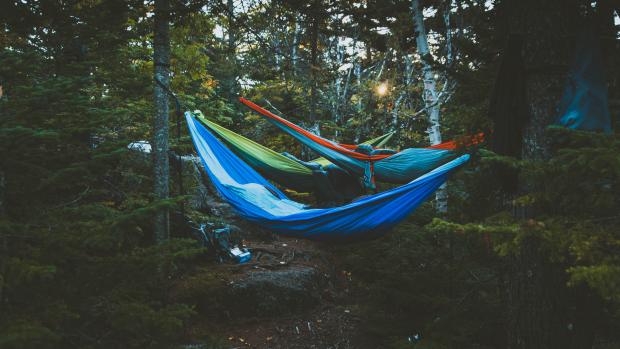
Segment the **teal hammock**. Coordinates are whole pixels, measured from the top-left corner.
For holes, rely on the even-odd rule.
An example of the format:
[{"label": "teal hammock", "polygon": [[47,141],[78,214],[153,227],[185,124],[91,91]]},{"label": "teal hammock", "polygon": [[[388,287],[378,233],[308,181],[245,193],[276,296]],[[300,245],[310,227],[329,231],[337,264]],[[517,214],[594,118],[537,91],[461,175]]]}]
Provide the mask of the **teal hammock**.
[{"label": "teal hammock", "polygon": [[602,57],[599,39],[595,34],[592,28],[587,28],[581,32],[577,39],[575,57],[562,98],[559,105],[559,118],[556,123],[568,128],[581,130],[611,132],[611,119],[609,110],[607,84],[604,69],[604,62]]},{"label": "teal hammock", "polygon": [[240,98],[241,102],[258,112],[270,122],[302,143],[336,165],[359,177],[363,177],[367,187],[374,188],[374,180],[385,182],[400,184],[406,183],[431,170],[457,157],[458,153],[452,150],[425,148],[409,148],[398,152],[386,153],[382,150],[365,149],[367,153],[361,153],[359,149],[351,149],[316,135],[276,115],[244,98]]}]

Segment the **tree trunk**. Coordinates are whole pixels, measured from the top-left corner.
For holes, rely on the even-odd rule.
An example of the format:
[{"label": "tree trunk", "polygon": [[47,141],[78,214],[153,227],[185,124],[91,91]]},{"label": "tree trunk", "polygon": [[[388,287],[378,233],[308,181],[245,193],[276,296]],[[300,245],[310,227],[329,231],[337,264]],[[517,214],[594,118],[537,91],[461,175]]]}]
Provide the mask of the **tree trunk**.
[{"label": "tree trunk", "polygon": [[[338,129],[339,124],[340,126],[340,113],[341,101],[345,99],[343,94],[346,94],[346,87],[349,81],[344,81],[344,91],[343,88],[343,78],[339,70],[336,73],[336,77],[334,81],[334,95],[332,99],[332,120],[336,126],[335,136],[337,140],[339,134]],[[344,62],[344,55],[345,57],[344,47],[340,45],[340,41],[339,38],[336,38],[335,52],[336,60],[336,67],[340,68]],[[347,77],[347,80],[350,76],[350,73]]]},{"label": "tree trunk", "polygon": [[[319,8],[320,4],[318,0],[314,0],[311,6],[311,10],[309,27],[310,37],[310,62],[309,67],[310,89],[310,94],[309,113],[306,127],[311,132],[320,135],[320,130],[317,119],[318,89],[317,73],[318,69],[319,43],[319,25],[320,17]],[[307,161],[312,158],[313,153],[307,146],[302,146],[301,154],[302,159]]]},{"label": "tree trunk", "polygon": [[424,81],[424,100],[427,113],[429,117],[429,121],[430,125],[427,131],[431,145],[435,145],[442,142],[439,119],[439,110],[438,97],[433,69],[429,61],[432,57],[429,49],[425,26],[424,26],[422,10],[419,5],[419,0],[412,0],[412,9],[415,27],[417,49],[422,59],[422,69]]},{"label": "tree trunk", "polygon": [[317,10],[318,12],[318,5],[316,1],[315,2],[314,15],[312,19],[311,40],[311,54],[310,71],[311,85],[310,116],[309,121],[312,128],[316,122],[317,98],[317,75],[316,73],[318,68],[317,64],[318,54],[318,39],[319,31],[318,24],[319,20]]},{"label": "tree trunk", "polygon": [[545,278],[544,268],[548,265],[540,250],[540,238],[528,237],[521,242],[519,253],[509,262],[509,276],[507,290],[508,311],[509,315],[508,324],[508,333],[509,349],[538,349],[549,348],[551,324],[552,304],[545,293]]},{"label": "tree trunk", "polygon": [[[0,233],[0,310],[3,309],[4,301],[4,290],[6,282],[5,278],[6,272],[6,267],[8,255],[8,240],[6,235]],[[4,219],[5,213],[5,205],[4,196],[6,187],[5,172],[0,170],[0,221]],[[0,90],[1,92],[1,85]]]},{"label": "tree trunk", "polygon": [[228,43],[229,55],[233,49],[234,51],[235,43],[235,34],[233,26],[234,14],[234,4],[233,0],[227,0],[227,10],[228,16],[227,14],[228,26]]},{"label": "tree trunk", "polygon": [[[562,92],[569,61],[572,57],[571,46],[578,21],[578,3],[573,0],[521,0],[506,3],[503,9],[505,13],[497,19],[507,26],[507,35],[518,33],[523,37],[523,58],[525,69],[525,86],[528,111],[524,125],[521,155],[524,160],[544,160],[550,157],[545,128],[556,119],[556,108]],[[514,349],[573,348],[585,348],[591,346],[580,346],[583,341],[575,340],[573,327],[575,323],[568,315],[568,309],[574,304],[575,298],[566,286],[566,275],[563,267],[550,261],[543,250],[543,238],[531,234],[523,239],[516,256],[511,260],[507,290],[509,307],[508,347]],[[532,192],[534,183],[520,182],[519,187],[521,194]]]},{"label": "tree trunk", "polygon": [[399,128],[399,121],[398,114],[401,105],[405,100],[407,96],[411,80],[413,69],[413,61],[411,57],[406,53],[403,58],[405,62],[405,68],[403,76],[403,87],[400,92],[394,104],[392,111],[392,122],[391,131],[397,131]]},{"label": "tree trunk", "polygon": [[228,47],[227,48],[228,63],[230,68],[228,72],[227,72],[225,91],[229,100],[233,100],[237,94],[237,79],[236,34],[236,29],[234,23],[234,4],[233,0],[227,0],[227,17],[228,23],[227,34],[228,38],[227,43]]},{"label": "tree trunk", "polygon": [[5,203],[4,198],[5,200],[6,184],[6,179],[5,172],[1,170],[0,171],[0,218],[4,217],[5,211]]},{"label": "tree trunk", "polygon": [[[155,115],[153,132],[154,194],[155,198],[160,200],[169,198],[169,115],[169,106],[167,93],[160,85],[154,84],[154,93]],[[170,42],[169,27],[170,7],[169,0],[155,0],[154,35],[154,77],[164,85],[169,87]],[[159,244],[169,239],[169,209],[162,209],[156,214],[154,223],[155,239]]]},{"label": "tree trunk", "polygon": [[[362,113],[363,109],[362,98],[361,99],[362,93],[362,72],[361,65],[362,63],[358,61],[355,64],[354,72],[356,77],[356,91],[357,97],[356,110],[358,118],[363,119]],[[361,131],[362,127],[358,126],[356,129],[354,143],[359,143],[362,136]]]},{"label": "tree trunk", "polygon": [[[354,64],[352,64],[349,68],[347,74],[342,93],[339,102],[338,100],[339,105],[340,105],[346,108],[346,107],[348,103],[348,90],[350,85]],[[337,126],[335,134],[337,139],[339,139],[339,127],[342,126],[343,121],[341,117],[338,118],[336,126]]]},{"label": "tree trunk", "polygon": [[292,71],[293,77],[297,75],[298,50],[300,34],[301,34],[300,16],[298,14],[295,18],[294,32],[293,37],[293,42],[291,56]]},{"label": "tree trunk", "polygon": [[446,44],[445,42],[446,50],[446,64],[448,68],[451,68],[453,61],[453,48],[452,41],[453,43],[452,34],[451,22],[450,20],[452,7],[450,0],[445,6],[443,14],[444,24],[446,28]]},{"label": "tree trunk", "polygon": [[[431,146],[441,143],[442,139],[440,129],[440,106],[433,69],[429,61],[432,60],[425,28],[423,14],[418,0],[412,0],[411,6],[415,30],[417,49],[422,59],[422,69],[424,81],[424,98],[425,106],[429,119],[429,126],[427,130]],[[447,192],[445,184],[439,188],[436,194],[436,208],[439,213],[447,213]]]},{"label": "tree trunk", "polygon": [[524,34],[524,62],[526,69],[526,95],[529,111],[529,119],[525,126],[522,153],[523,159],[529,160],[538,159],[545,159],[549,157],[549,151],[548,142],[545,136],[545,128],[554,122],[557,115],[557,105],[562,93],[566,79],[566,74],[573,55],[572,47],[575,40],[575,24],[578,20],[578,3],[573,0],[556,0],[541,2],[534,0],[519,1],[517,11],[524,11],[518,14],[523,20],[522,26]]}]

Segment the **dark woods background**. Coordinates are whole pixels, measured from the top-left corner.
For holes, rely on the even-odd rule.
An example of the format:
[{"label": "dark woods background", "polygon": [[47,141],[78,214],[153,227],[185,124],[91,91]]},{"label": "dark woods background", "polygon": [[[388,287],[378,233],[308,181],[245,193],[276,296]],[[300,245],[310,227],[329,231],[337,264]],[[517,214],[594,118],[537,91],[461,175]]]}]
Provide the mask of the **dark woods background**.
[{"label": "dark woods background", "polygon": [[[473,161],[449,183],[449,212],[440,220],[429,201],[392,234],[375,241],[326,248],[341,257],[343,266],[353,274],[353,287],[346,301],[360,313],[360,327],[378,347],[461,348],[618,348],[620,328],[620,142],[616,135],[547,128],[558,116],[557,108],[574,54],[576,36],[589,27],[601,41],[613,124],[617,126],[620,113],[620,49],[617,2],[568,0],[422,1],[432,56],[419,57],[409,1],[195,1],[171,2],[171,87],[189,110],[201,109],[207,116],[276,150],[311,156],[236,102],[238,94],[261,103],[266,99],[286,115],[329,138],[351,143],[396,130],[392,147],[428,146],[422,75],[423,61],[432,65],[441,91],[441,129],[444,140],[484,131],[490,140],[475,153]],[[0,104],[0,348],[47,348],[174,347],[197,336],[189,330],[206,321],[223,321],[211,290],[219,287],[201,248],[180,225],[172,225],[170,241],[154,244],[153,213],[165,206],[174,212],[187,197],[179,195],[174,175],[171,200],[153,199],[151,157],[128,149],[128,143],[152,139],[153,105],[153,3],[148,1],[26,0],[0,3],[0,82],[3,91]],[[178,154],[191,154],[191,144],[183,124],[180,139],[171,138],[171,148]],[[198,283],[205,293],[178,297],[173,292],[181,281]],[[206,327],[199,335],[217,342],[218,334]],[[376,85],[387,82],[388,94],[376,94]],[[211,303],[209,313],[201,312],[198,302]],[[416,343],[406,339],[413,334],[422,334]],[[171,135],[177,127],[172,118]]]}]

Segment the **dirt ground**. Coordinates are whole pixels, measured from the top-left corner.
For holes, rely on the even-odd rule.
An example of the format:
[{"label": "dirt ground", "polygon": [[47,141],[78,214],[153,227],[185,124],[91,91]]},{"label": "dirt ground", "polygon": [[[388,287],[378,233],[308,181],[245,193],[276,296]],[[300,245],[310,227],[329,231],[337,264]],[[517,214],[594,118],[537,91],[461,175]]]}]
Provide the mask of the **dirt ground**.
[{"label": "dirt ground", "polygon": [[[210,329],[225,341],[224,347],[235,348],[329,348],[335,349],[356,348],[378,348],[359,328],[360,321],[356,307],[349,300],[350,274],[340,268],[337,258],[325,251],[325,245],[310,241],[276,236],[274,241],[254,240],[250,238],[244,241],[244,245],[252,251],[252,261],[242,265],[225,264],[221,267],[229,269],[231,277],[230,283],[241,282],[252,277],[252,273],[292,270],[299,268],[313,268],[320,279],[313,288],[320,287],[317,305],[303,311],[284,314],[271,314],[267,316],[254,316],[227,322]],[[215,326],[211,323],[204,326]]]}]

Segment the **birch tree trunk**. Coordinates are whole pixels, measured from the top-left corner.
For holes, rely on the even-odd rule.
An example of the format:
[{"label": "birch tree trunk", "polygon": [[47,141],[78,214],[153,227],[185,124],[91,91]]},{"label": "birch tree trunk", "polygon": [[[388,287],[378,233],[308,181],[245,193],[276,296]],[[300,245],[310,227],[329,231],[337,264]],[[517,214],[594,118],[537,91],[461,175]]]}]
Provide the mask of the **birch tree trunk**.
[{"label": "birch tree trunk", "polygon": [[[356,89],[357,98],[356,109],[358,117],[362,118],[361,114],[363,109],[361,94],[362,94],[362,75],[361,62],[355,62],[355,68],[354,70],[356,78],[356,83],[357,91]],[[361,126],[356,128],[354,143],[359,143],[361,136]]]},{"label": "birch tree trunk", "polygon": [[318,2],[314,1],[314,7],[313,16],[311,26],[311,50],[310,71],[311,85],[310,108],[310,118],[309,122],[312,128],[314,128],[316,123],[317,99],[317,78],[316,74],[318,68],[317,63],[318,56],[319,22],[318,13]]},{"label": "birch tree trunk", "polygon": [[[334,81],[334,95],[332,99],[332,113],[333,121],[336,126],[335,136],[337,140],[339,134],[338,129],[339,124],[340,126],[340,110],[341,102],[344,98],[343,93],[346,93],[346,90],[343,91],[342,82],[343,84],[343,78],[339,70],[343,63],[345,54],[344,51],[344,47],[340,45],[339,38],[336,38],[336,46],[335,51],[337,71],[336,73],[336,77]],[[344,82],[346,89],[347,81]]]},{"label": "birch tree trunk", "polygon": [[[169,118],[169,110],[168,97],[165,90],[156,83],[154,89],[155,119],[154,117],[153,141],[154,195],[156,199],[169,199],[169,130],[168,126]],[[154,35],[153,47],[154,51],[154,77],[164,85],[169,86],[170,43],[169,26],[170,7],[169,0],[155,0]],[[154,225],[155,239],[159,244],[169,239],[169,209],[162,209],[156,213]]]},{"label": "birch tree trunk", "polygon": [[[310,42],[310,62],[309,67],[310,89],[310,99],[308,124],[307,129],[311,132],[320,135],[320,130],[317,119],[318,89],[318,81],[317,73],[318,69],[319,47],[319,25],[321,18],[320,19],[319,6],[321,5],[318,0],[312,1],[309,26]],[[309,160],[312,153],[310,149],[302,145],[302,159]]]},{"label": "birch tree trunk", "polygon": [[293,42],[292,46],[291,55],[292,72],[293,76],[297,76],[298,49],[301,30],[300,21],[300,17],[298,14],[295,18],[294,32],[293,37]]},{"label": "birch tree trunk", "polygon": [[[355,66],[351,65],[348,70],[344,86],[339,103],[343,106],[346,106],[348,99],[347,99],[352,73],[354,67]],[[336,138],[338,139],[339,135],[339,131],[337,127],[335,134],[336,134]],[[339,122],[336,126],[341,126],[342,122],[342,118],[339,118]]]},{"label": "birch tree trunk", "polygon": [[[436,86],[436,82],[433,69],[429,61],[432,58],[429,47],[425,28],[423,15],[419,0],[412,0],[411,7],[415,29],[417,49],[422,59],[422,68],[424,83],[424,100],[426,113],[428,114],[430,124],[427,130],[431,146],[441,143],[442,139],[440,129],[440,105]],[[441,213],[447,212],[447,192],[445,184],[436,192],[436,203],[437,211]]]},{"label": "birch tree trunk", "polygon": [[413,71],[413,59],[406,54],[404,56],[405,65],[405,69],[403,79],[403,87],[400,92],[394,104],[394,107],[392,111],[392,122],[391,131],[397,131],[399,127],[398,113],[402,104],[407,96],[411,80],[411,76]]},{"label": "birch tree trunk", "polygon": [[412,9],[415,28],[417,49],[422,59],[422,68],[424,83],[424,99],[427,115],[428,113],[430,125],[427,131],[431,145],[435,145],[442,142],[440,130],[440,110],[438,102],[438,96],[434,74],[432,67],[429,61],[431,57],[428,41],[424,24],[422,10],[419,5],[419,0],[412,0]]},{"label": "birch tree trunk", "polygon": [[444,8],[443,16],[444,24],[446,28],[446,64],[449,68],[452,66],[453,62],[452,31],[451,28],[451,23],[450,19],[452,6],[450,1]]}]

